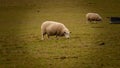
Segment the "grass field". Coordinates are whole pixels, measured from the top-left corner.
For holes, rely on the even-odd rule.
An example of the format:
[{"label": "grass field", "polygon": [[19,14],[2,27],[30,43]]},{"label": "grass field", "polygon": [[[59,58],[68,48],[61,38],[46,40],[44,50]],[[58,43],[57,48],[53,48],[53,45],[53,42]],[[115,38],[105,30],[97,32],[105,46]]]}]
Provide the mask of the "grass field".
[{"label": "grass field", "polygon": [[[119,68],[120,66],[120,28],[120,24],[109,24],[109,20],[105,17],[116,16],[120,16],[120,8],[119,10],[120,4],[120,0],[51,0],[10,0],[12,1],[6,0],[0,0],[0,68]],[[47,20],[50,20],[60,22],[66,25],[72,33],[71,32],[71,37],[70,39],[66,39],[62,37],[58,39],[57,41],[55,37],[50,37],[49,41],[48,39],[47,39],[43,41],[41,39],[41,32],[40,27],[42,23]],[[100,14],[103,18],[103,19],[102,23],[95,23],[97,24],[90,23],[86,23],[85,17],[86,16],[84,15],[89,12],[96,12]]]}]

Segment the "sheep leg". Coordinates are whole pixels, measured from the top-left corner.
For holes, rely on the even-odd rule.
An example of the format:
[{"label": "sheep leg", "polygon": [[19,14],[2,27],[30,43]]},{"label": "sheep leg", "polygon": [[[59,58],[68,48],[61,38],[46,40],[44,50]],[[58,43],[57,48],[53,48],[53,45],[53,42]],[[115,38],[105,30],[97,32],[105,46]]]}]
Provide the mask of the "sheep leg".
[{"label": "sheep leg", "polygon": [[95,20],[94,23],[97,23]]},{"label": "sheep leg", "polygon": [[41,40],[44,40],[44,35],[40,36],[42,37]]},{"label": "sheep leg", "polygon": [[49,40],[50,37],[47,33],[47,37]]},{"label": "sheep leg", "polygon": [[44,40],[44,34],[42,34],[42,35],[41,38],[42,36],[41,40]]},{"label": "sheep leg", "polygon": [[58,36],[56,35],[57,40],[58,40]]},{"label": "sheep leg", "polygon": [[42,33],[42,34],[41,38],[42,36],[41,40],[44,40],[44,37],[46,33]]}]

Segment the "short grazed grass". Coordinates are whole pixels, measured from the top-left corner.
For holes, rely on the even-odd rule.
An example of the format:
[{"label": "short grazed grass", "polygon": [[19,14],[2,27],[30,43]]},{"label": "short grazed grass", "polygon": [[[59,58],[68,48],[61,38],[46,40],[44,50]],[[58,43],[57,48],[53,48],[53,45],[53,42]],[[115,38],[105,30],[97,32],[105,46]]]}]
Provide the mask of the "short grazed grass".
[{"label": "short grazed grass", "polygon": [[[118,24],[109,24],[109,20],[105,17],[114,16],[120,16],[119,4],[120,0],[109,0],[109,2],[104,0],[73,0],[66,1],[62,0],[52,0],[54,1],[46,0],[19,0],[11,0],[13,1],[5,0],[0,0],[0,68],[119,68],[120,66],[120,51],[119,53],[120,47],[120,29],[119,31],[120,25]],[[41,32],[40,27],[42,23],[43,22],[47,20],[51,20],[60,22],[66,25],[72,33],[71,34],[71,38],[69,39],[65,39],[64,37],[60,37],[58,40],[54,37],[50,37],[50,39],[47,39],[43,41],[41,39]],[[86,23],[85,17],[86,16],[84,15],[89,12],[98,12],[103,18],[103,19],[102,23]]]}]

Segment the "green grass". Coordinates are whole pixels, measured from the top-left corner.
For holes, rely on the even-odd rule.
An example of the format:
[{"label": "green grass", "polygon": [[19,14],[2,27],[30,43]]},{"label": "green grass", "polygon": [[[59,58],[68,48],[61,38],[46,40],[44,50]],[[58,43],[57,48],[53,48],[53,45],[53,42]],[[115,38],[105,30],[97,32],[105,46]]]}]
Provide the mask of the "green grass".
[{"label": "green grass", "polygon": [[[109,2],[104,0],[67,0],[69,1],[62,0],[56,1],[58,0],[49,1],[51,0],[28,0],[11,0],[13,1],[5,0],[0,0],[0,68],[119,68],[120,66],[120,51],[119,53],[120,47],[120,29],[119,31],[120,25],[118,24],[109,24],[109,20],[105,17],[112,16],[120,16],[120,12],[119,7],[120,0],[109,0]],[[40,27],[42,23],[47,20],[51,20],[60,22],[66,25],[72,33],[71,34],[71,38],[69,39],[65,39],[64,37],[60,37],[59,40],[58,39],[57,41],[55,37],[50,37],[50,39],[47,39],[43,41],[41,39],[41,32]],[[103,22],[95,24],[89,23],[86,24],[85,15],[85,14],[89,12],[96,12],[100,14],[103,18]]]}]

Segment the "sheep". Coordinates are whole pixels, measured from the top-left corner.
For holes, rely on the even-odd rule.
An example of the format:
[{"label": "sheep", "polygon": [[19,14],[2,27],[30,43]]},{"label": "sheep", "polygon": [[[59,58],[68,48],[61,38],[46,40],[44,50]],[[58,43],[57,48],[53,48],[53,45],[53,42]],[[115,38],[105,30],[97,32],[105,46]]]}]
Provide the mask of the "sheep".
[{"label": "sheep", "polygon": [[70,32],[67,27],[63,24],[58,22],[52,21],[46,21],[42,23],[41,27],[41,31],[42,37],[41,35],[42,39],[40,40],[44,40],[44,35],[47,35],[48,39],[49,37],[50,36],[56,36],[57,39],[59,35],[60,36],[64,36],[69,39],[70,37]]},{"label": "sheep", "polygon": [[96,21],[102,21],[102,18],[99,14],[95,13],[87,13],[86,16],[87,22],[92,22],[93,20],[96,24]]}]

